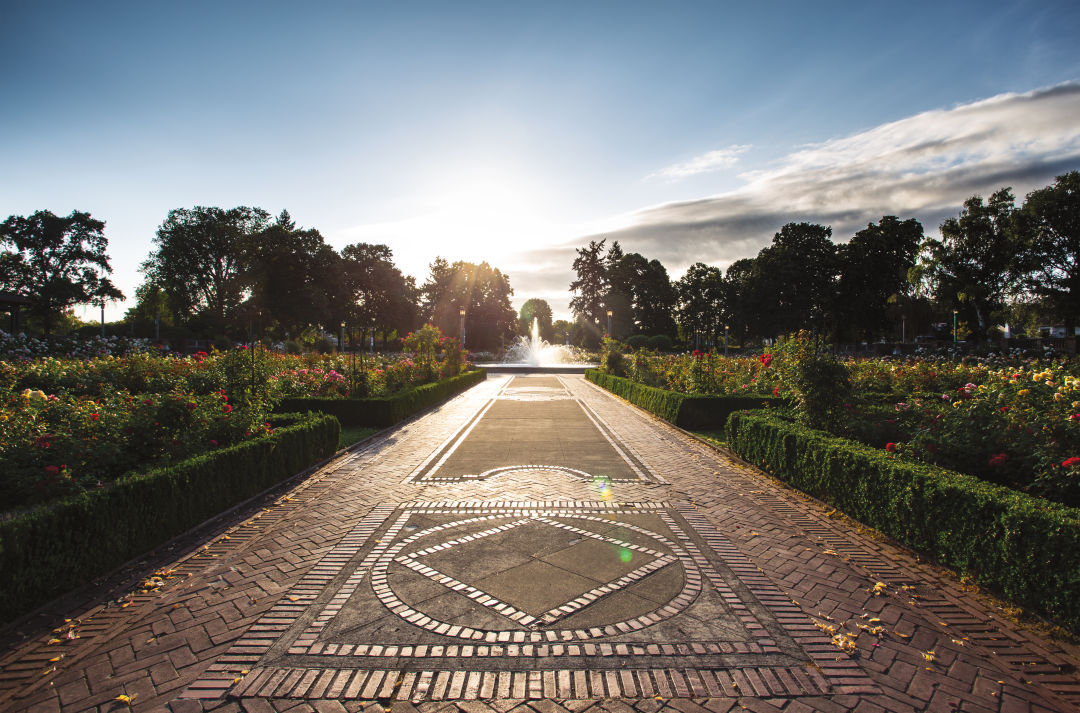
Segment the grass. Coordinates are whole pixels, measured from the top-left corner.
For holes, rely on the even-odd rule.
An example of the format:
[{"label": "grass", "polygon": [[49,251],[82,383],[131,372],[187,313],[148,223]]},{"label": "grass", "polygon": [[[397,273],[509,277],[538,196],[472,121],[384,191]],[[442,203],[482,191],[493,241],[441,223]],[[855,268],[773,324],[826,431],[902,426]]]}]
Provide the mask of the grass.
[{"label": "grass", "polygon": [[692,434],[718,447],[726,448],[727,444],[725,440],[723,431],[691,431]]},{"label": "grass", "polygon": [[352,445],[364,439],[377,432],[376,428],[360,426],[343,426],[341,429],[338,448],[341,449]]}]

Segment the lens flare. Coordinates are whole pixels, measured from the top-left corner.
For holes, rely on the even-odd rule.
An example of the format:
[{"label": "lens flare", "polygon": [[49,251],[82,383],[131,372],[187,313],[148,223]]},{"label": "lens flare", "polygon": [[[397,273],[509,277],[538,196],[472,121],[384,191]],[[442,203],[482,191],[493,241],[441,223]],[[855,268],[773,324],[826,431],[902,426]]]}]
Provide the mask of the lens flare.
[{"label": "lens flare", "polygon": [[629,563],[632,559],[633,555],[632,551],[626,548],[620,548],[619,555],[620,560],[624,563]]}]

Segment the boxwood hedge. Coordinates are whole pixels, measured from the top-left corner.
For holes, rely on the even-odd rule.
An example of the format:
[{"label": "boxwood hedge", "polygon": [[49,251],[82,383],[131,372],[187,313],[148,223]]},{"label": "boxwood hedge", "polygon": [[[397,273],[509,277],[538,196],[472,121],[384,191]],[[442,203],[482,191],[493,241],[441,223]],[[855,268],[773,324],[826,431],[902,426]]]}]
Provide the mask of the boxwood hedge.
[{"label": "boxwood hedge", "polygon": [[71,588],[76,583],[88,581],[332,455],[336,450],[341,426],[335,418],[322,414],[274,416],[274,433],[146,472],[127,476],[108,486],[0,519],[0,622],[6,622]]},{"label": "boxwood hedge", "polygon": [[294,412],[316,411],[336,416],[342,425],[353,426],[389,427],[416,413],[436,404],[484,380],[487,374],[482,368],[386,397],[357,399],[303,398],[284,399],[278,406],[278,410]]},{"label": "boxwood hedge", "polygon": [[773,414],[747,411],[731,415],[726,425],[726,441],[733,451],[793,486],[831,504],[856,519],[996,591],[1017,604],[1046,614],[1077,632],[1080,625],[1080,511],[952,471],[894,460],[886,452],[792,423]]},{"label": "boxwood hedge", "polygon": [[731,413],[746,409],[755,409],[786,403],[782,398],[770,397],[706,396],[680,393],[652,387],[621,377],[611,375],[591,368],[585,374],[587,379],[663,419],[683,428],[692,429],[721,429]]}]

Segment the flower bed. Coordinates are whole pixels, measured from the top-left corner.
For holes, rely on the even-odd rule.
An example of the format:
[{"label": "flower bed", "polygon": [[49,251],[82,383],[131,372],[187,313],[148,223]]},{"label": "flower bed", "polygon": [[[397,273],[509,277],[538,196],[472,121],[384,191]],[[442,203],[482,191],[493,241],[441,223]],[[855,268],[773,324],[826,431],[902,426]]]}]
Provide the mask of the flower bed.
[{"label": "flower bed", "polygon": [[1050,615],[1076,631],[1080,629],[1080,523],[1080,510],[1036,498],[968,476],[920,463],[903,462],[887,452],[795,424],[764,411],[733,413],[726,426],[726,444],[742,457],[805,492],[829,502],[851,516],[999,592],[1012,601]]},{"label": "flower bed", "polygon": [[[926,359],[860,358],[841,362],[851,390],[810,382],[822,395],[848,393],[822,408],[831,431],[876,448],[888,449],[895,458],[940,466],[1073,506],[1080,506],[1080,376],[1080,364],[1075,360],[1046,361],[993,357],[952,362]],[[638,383],[681,393],[711,396],[775,394],[791,398],[798,409],[806,406],[805,385],[795,378],[789,364],[801,343],[794,337],[786,350],[781,343],[775,355],[727,358],[710,354],[662,356],[640,352],[613,360],[629,379]]]},{"label": "flower bed", "polygon": [[7,621],[80,583],[94,578],[335,453],[340,426],[334,417],[317,414],[272,417],[272,432],[172,464],[121,477],[113,483],[6,516],[0,522],[0,621]]}]

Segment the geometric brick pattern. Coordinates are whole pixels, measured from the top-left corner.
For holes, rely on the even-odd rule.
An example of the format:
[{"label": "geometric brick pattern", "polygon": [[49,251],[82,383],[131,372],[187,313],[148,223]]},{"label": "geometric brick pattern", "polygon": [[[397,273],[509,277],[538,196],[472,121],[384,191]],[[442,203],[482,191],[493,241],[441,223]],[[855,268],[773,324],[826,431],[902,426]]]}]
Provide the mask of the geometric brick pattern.
[{"label": "geometric brick pattern", "polygon": [[[3,633],[0,652],[0,711],[117,710],[376,711],[375,700],[399,713],[623,713],[842,710],[1074,711],[1080,698],[1076,646],[1009,620],[997,604],[945,572],[722,452],[710,448],[577,377],[559,376],[561,389],[597,419],[615,444],[644,469],[646,479],[589,481],[581,464],[498,471],[481,480],[406,482],[511,381],[497,376],[297,480],[200,528]],[[387,538],[391,544],[438,525],[528,506],[545,512],[630,507],[642,511],[636,524],[695,555],[674,532],[683,532],[735,595],[709,637],[677,639],[670,628],[690,617],[686,609],[639,631],[571,641],[534,641],[529,627],[495,623],[527,634],[528,641],[433,640],[441,635],[412,624],[415,642],[405,642],[406,626],[380,632],[404,638],[379,650],[352,608],[364,595],[385,608],[365,579],[348,595],[347,582],[407,509],[415,519]],[[548,611],[517,592],[499,590],[451,555],[535,526],[520,527],[412,559],[534,616]],[[447,587],[391,558],[386,579],[406,607],[425,615],[430,609],[404,572],[434,588]],[[622,593],[655,577],[668,577],[673,600],[685,589],[672,573],[682,560],[612,590]],[[545,404],[553,387],[540,386],[508,394],[517,402]],[[450,528],[443,543],[525,518],[521,515],[482,526]],[[614,583],[655,555],[644,553],[627,568],[584,578]],[[724,599],[707,566],[693,561],[703,591]],[[570,613],[537,632],[576,630]],[[622,537],[622,541],[671,556],[670,546]],[[336,552],[352,541],[359,547],[333,574]],[[423,537],[394,557],[432,547]],[[588,531],[589,520],[547,519]],[[180,698],[202,681],[207,698]],[[737,614],[747,604],[763,633]],[[582,616],[616,594],[583,603]],[[332,614],[321,628],[311,629],[321,614]],[[769,637],[782,653],[764,651]]]}]

